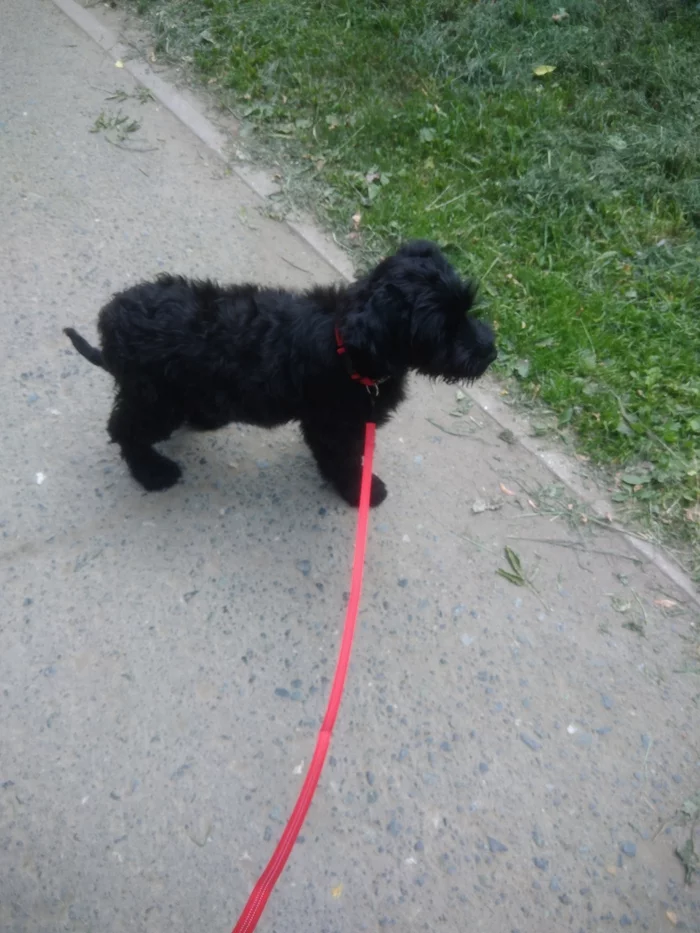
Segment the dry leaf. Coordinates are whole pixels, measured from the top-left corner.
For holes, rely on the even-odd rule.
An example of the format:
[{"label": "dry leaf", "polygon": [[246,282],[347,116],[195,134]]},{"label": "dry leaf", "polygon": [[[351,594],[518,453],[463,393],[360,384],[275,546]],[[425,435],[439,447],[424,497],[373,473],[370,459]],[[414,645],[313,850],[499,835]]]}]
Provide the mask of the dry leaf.
[{"label": "dry leaf", "polygon": [[537,505],[534,503],[532,499],[527,499],[528,503],[531,507],[533,510],[537,510]]},{"label": "dry leaf", "polygon": [[678,605],[677,601],[670,599],[658,599],[653,601],[655,606],[666,609],[672,609]]},{"label": "dry leaf", "polygon": [[124,67],[124,64],[122,60],[117,60],[115,63],[115,67],[120,68],[120,69]]},{"label": "dry leaf", "polygon": [[333,888],[331,892],[334,899],[340,898],[343,892],[343,884],[341,883]]},{"label": "dry leaf", "polygon": [[550,74],[556,70],[556,66],[548,65],[540,65],[533,68],[533,74],[538,77],[542,77]]},{"label": "dry leaf", "polygon": [[499,484],[501,492],[504,494],[508,496],[515,496],[516,494],[515,492],[509,489],[502,483]]},{"label": "dry leaf", "polygon": [[149,47],[147,57],[149,62],[154,63],[158,60],[157,59],[155,49],[153,46]]},{"label": "dry leaf", "polygon": [[678,917],[675,912],[671,910],[666,910],[666,916],[670,923],[674,926],[676,926],[678,922]]},{"label": "dry leaf", "polygon": [[354,228],[357,229],[359,228],[361,222],[362,216],[359,211],[352,216],[352,220]]}]

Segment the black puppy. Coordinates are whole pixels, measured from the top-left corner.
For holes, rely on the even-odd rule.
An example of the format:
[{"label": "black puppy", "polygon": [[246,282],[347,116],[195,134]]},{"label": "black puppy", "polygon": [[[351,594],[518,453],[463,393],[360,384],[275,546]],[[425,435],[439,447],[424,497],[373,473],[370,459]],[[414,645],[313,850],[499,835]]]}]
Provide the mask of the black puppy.
[{"label": "black puppy", "polygon": [[[404,399],[408,370],[453,382],[477,379],[497,356],[492,328],[470,314],[476,288],[460,279],[436,245],[418,240],[405,245],[366,276],[348,286],[318,286],[301,293],[249,285],[221,286],[163,274],[155,282],[136,285],[114,296],[98,315],[101,350],[94,348],[72,328],[64,330],[79,353],[111,374],[116,382],[116,397],[107,428],[135,479],[149,491],[170,488],[182,474],[178,465],[153,449],[153,443],[167,439],[182,423],[196,430],[214,430],[234,421],[269,427],[298,420],[320,470],[349,504],[358,505],[364,426],[370,417],[381,426]],[[371,505],[379,505],[387,495],[384,482],[373,476]]]}]

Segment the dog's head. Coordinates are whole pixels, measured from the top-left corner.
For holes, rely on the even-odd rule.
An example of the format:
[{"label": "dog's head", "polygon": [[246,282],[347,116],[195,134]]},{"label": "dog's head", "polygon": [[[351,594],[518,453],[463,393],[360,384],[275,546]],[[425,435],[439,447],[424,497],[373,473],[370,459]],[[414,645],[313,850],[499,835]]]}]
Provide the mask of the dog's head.
[{"label": "dog's head", "polygon": [[453,382],[478,379],[497,357],[494,333],[491,327],[471,313],[476,293],[474,285],[461,279],[437,246],[427,241],[414,241],[406,244],[376,267],[358,286],[354,301],[353,329],[361,335],[362,349],[378,362],[383,359],[389,364],[407,366],[427,376]]}]

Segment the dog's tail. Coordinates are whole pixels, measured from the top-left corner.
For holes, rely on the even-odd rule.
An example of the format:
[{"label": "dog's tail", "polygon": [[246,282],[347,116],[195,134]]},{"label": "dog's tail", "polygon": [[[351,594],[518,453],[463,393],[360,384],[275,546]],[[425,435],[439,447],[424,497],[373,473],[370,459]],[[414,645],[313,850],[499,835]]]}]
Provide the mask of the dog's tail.
[{"label": "dog's tail", "polygon": [[104,362],[101,350],[92,346],[76,331],[72,328],[64,328],[64,333],[68,336],[76,350],[90,362],[94,365],[105,369]]}]

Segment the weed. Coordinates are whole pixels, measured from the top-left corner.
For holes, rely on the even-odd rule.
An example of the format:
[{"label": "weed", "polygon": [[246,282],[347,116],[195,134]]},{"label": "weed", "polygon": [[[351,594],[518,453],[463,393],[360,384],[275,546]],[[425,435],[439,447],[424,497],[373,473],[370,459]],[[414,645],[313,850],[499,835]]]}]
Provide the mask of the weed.
[{"label": "weed", "polygon": [[116,115],[110,115],[102,111],[96,119],[90,131],[93,133],[103,132],[110,137],[119,142],[123,142],[132,134],[138,131],[140,127],[140,123],[123,114],[119,111]]}]

